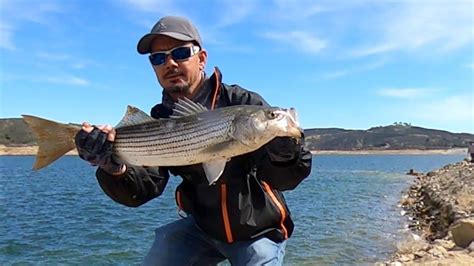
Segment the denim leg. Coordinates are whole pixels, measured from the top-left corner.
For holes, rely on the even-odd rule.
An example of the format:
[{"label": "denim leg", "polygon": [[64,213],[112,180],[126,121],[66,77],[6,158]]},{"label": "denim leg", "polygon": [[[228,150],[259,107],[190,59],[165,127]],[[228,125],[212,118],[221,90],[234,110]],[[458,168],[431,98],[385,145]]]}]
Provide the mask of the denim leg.
[{"label": "denim leg", "polygon": [[285,252],[286,242],[277,243],[265,237],[263,237],[256,240],[248,241],[239,241],[229,245],[229,244],[222,242],[217,245],[219,249],[229,260],[233,266],[254,265],[260,265],[277,266],[282,265]]},{"label": "denim leg", "polygon": [[158,228],[155,231],[155,240],[144,260],[142,265],[164,265],[168,266],[177,265],[215,265],[219,262],[225,259],[212,245],[206,236],[196,224],[192,216],[187,218],[178,220]]}]

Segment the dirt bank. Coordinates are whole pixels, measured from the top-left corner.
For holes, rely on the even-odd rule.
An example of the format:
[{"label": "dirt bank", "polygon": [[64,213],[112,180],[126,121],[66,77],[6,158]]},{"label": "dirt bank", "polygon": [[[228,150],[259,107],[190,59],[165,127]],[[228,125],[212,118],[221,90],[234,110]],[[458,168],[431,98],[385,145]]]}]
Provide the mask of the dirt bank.
[{"label": "dirt bank", "polygon": [[408,216],[409,223],[408,228],[412,233],[412,237],[405,242],[398,245],[398,251],[390,260],[378,265],[474,265],[474,164],[466,160],[455,164],[451,164],[426,174],[419,174],[414,183],[403,195],[400,205],[402,215]]},{"label": "dirt bank", "polygon": [[467,155],[467,148],[453,148],[451,149],[447,149],[425,150],[412,149],[396,150],[311,150],[312,154],[317,155],[360,155],[379,154],[383,155],[387,154],[400,155],[426,155],[433,154],[456,155]]},{"label": "dirt bank", "polygon": [[[0,156],[5,155],[36,155],[38,148],[37,146],[10,146],[0,145]],[[73,150],[73,151],[68,152],[67,155],[77,155],[77,150]]]}]

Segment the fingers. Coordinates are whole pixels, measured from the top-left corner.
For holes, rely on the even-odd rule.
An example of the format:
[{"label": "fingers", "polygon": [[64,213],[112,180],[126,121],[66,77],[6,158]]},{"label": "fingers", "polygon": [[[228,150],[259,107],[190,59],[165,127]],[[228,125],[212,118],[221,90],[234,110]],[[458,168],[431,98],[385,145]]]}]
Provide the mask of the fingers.
[{"label": "fingers", "polygon": [[92,132],[93,128],[93,126],[91,126],[88,122],[84,122],[82,125],[82,130],[83,130],[88,133]]},{"label": "fingers", "polygon": [[116,132],[115,129],[110,125],[103,125],[97,127],[103,132],[107,133],[107,140],[111,141],[112,143],[115,139]]},{"label": "fingers", "polygon": [[94,126],[87,122],[84,122],[82,125],[82,130],[86,131],[84,132],[90,133],[93,131],[94,127],[98,128],[101,131],[105,133],[107,133],[107,140],[111,141],[112,143],[115,139],[116,132],[115,129],[110,125],[104,125]]},{"label": "fingers", "polygon": [[84,141],[82,145],[82,147],[90,153],[93,154],[97,153],[97,152],[103,144],[105,140],[106,136],[107,135],[103,133],[98,129],[93,129],[90,133],[85,136]]}]

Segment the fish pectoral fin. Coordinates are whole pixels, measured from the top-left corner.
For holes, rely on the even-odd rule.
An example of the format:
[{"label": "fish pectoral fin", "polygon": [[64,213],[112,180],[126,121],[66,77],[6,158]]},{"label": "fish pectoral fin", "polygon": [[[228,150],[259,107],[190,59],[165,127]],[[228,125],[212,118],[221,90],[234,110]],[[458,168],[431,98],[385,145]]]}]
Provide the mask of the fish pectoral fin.
[{"label": "fish pectoral fin", "polygon": [[203,168],[210,185],[216,182],[223,172],[227,161],[226,159],[222,159],[222,160],[213,161],[211,162],[203,163]]}]

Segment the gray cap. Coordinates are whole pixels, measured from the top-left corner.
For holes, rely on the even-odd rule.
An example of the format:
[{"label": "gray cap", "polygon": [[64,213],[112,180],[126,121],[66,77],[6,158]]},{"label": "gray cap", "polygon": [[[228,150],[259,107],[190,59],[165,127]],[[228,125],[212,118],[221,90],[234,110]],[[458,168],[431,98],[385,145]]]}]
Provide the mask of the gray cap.
[{"label": "gray cap", "polygon": [[165,35],[181,41],[195,41],[202,49],[202,42],[198,31],[194,25],[190,21],[186,19],[181,17],[171,16],[167,16],[160,19],[153,27],[150,33],[143,36],[139,41],[137,45],[137,49],[140,54],[146,54],[151,52],[151,43],[156,36],[161,35]]}]

